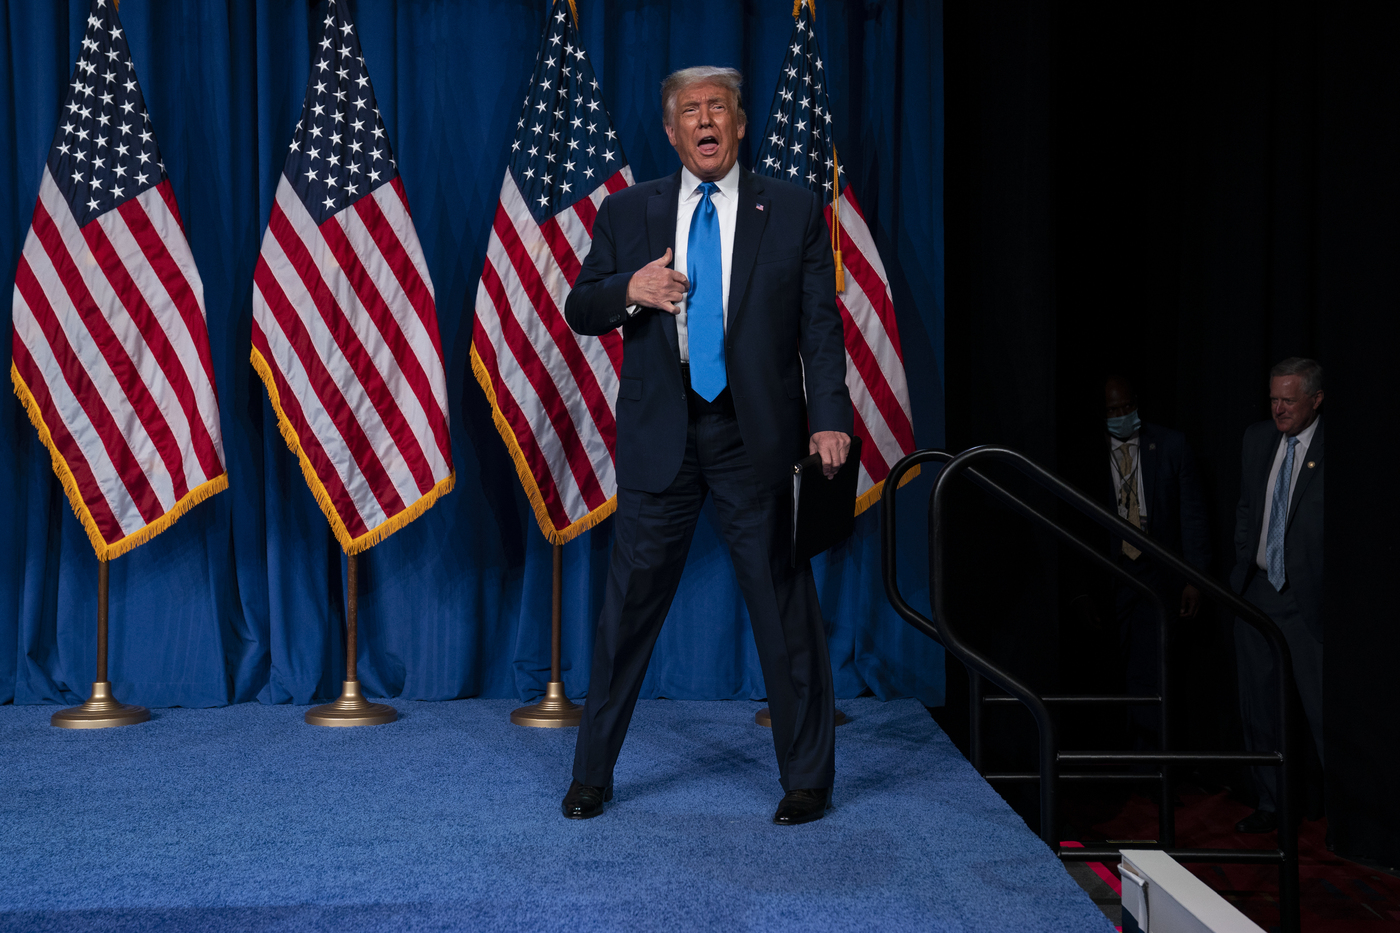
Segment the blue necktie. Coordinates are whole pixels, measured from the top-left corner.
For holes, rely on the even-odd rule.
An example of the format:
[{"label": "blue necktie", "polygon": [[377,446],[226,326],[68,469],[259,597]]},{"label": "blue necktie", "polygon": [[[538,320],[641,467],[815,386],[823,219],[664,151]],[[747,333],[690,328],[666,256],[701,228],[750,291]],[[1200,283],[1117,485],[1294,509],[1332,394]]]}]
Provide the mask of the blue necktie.
[{"label": "blue necktie", "polygon": [[692,216],[687,247],[687,273],[691,290],[687,298],[687,324],[691,386],[705,401],[712,401],[725,389],[727,378],[725,367],[721,245],[717,209],[710,198],[718,187],[713,181],[700,184],[702,196]]},{"label": "blue necktie", "polygon": [[1289,437],[1287,450],[1273,490],[1266,554],[1269,582],[1277,590],[1281,590],[1286,582],[1285,553],[1284,548],[1290,489],[1297,437]]}]

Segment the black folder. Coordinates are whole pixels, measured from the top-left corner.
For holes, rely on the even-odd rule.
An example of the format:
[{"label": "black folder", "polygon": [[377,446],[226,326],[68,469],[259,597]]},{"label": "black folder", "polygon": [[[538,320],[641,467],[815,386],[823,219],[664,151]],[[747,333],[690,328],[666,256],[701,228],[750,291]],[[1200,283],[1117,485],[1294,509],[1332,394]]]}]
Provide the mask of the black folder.
[{"label": "black folder", "polygon": [[813,454],[794,464],[792,484],[793,514],[792,518],[791,563],[795,568],[800,560],[809,559],[849,537],[854,530],[855,504],[861,445],[860,437],[852,435],[849,455],[835,477],[828,480],[823,474],[820,455]]}]

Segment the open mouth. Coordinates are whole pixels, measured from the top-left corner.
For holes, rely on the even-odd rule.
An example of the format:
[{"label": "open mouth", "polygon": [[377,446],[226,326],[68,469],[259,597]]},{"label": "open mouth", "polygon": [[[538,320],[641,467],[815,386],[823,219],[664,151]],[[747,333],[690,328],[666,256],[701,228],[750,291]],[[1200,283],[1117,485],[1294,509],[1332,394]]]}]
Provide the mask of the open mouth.
[{"label": "open mouth", "polygon": [[697,148],[700,153],[705,156],[712,156],[717,153],[720,147],[718,138],[712,135],[706,135],[700,139],[697,144]]}]

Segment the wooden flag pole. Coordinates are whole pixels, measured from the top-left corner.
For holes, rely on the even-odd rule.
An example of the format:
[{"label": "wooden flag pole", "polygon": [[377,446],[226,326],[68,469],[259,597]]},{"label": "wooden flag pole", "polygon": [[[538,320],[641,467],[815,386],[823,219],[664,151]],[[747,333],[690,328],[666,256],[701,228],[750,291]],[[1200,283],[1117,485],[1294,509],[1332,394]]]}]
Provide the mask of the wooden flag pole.
[{"label": "wooden flag pole", "polygon": [[109,562],[99,558],[98,584],[96,676],[89,699],[81,705],[56,712],[51,718],[51,725],[59,728],[92,729],[129,725],[147,721],[150,717],[149,709],[120,703],[113,697],[108,675],[108,618],[109,596]]},{"label": "wooden flag pole", "polygon": [[554,728],[577,726],[581,720],[582,708],[570,701],[565,691],[561,673],[562,631],[562,545],[556,543],[553,548],[552,636],[551,641],[551,676],[543,699],[537,704],[516,709],[510,717],[512,723],[523,726]]},{"label": "wooden flag pole", "polygon": [[362,695],[357,674],[358,560],[358,555],[350,554],[347,558],[346,668],[346,673],[341,696],[335,702],[311,708],[304,716],[308,724],[326,726],[353,726],[385,724],[397,720],[397,714],[394,708],[385,704],[370,703]]}]

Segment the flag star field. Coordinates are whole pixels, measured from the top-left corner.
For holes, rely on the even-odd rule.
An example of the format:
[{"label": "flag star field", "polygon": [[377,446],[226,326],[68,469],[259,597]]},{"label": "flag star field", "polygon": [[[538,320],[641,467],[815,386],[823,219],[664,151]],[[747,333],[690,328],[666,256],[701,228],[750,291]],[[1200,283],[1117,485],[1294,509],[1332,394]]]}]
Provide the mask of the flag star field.
[{"label": "flag star field", "polygon": [[532,215],[538,223],[590,196],[601,183],[620,169],[624,163],[616,133],[602,101],[600,87],[567,13],[561,8],[552,16],[519,121],[511,150],[510,171]]},{"label": "flag star field", "polygon": [[[47,164],[80,226],[159,183],[166,175],[123,31],[114,17],[105,18],[94,12],[89,15],[85,35]],[[111,0],[104,0],[96,9],[108,10]]]},{"label": "flag star field", "polygon": [[781,69],[772,112],[757,154],[756,171],[815,189],[830,198],[833,177],[842,178],[845,172],[836,164],[832,136],[832,116],[827,95],[823,63],[805,6]]},{"label": "flag star field", "polygon": [[397,177],[397,168],[352,23],[329,12],[324,21],[325,32],[313,51],[311,78],[284,174],[318,225],[361,195]]}]

